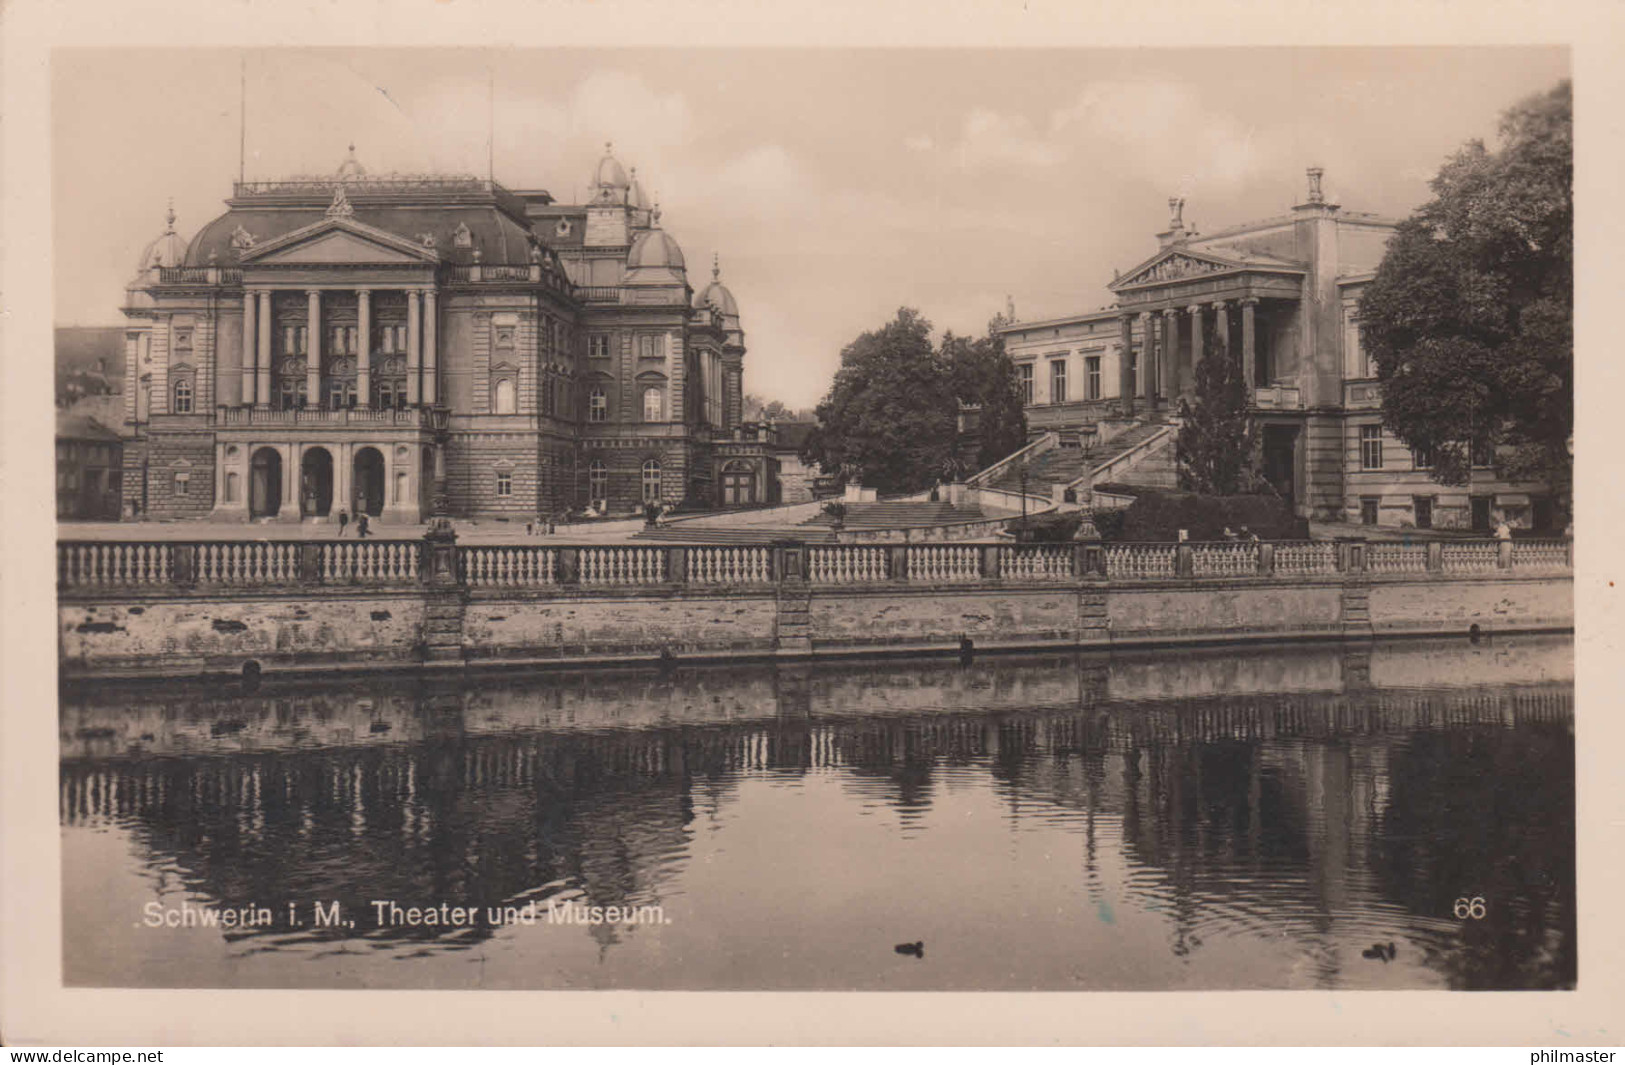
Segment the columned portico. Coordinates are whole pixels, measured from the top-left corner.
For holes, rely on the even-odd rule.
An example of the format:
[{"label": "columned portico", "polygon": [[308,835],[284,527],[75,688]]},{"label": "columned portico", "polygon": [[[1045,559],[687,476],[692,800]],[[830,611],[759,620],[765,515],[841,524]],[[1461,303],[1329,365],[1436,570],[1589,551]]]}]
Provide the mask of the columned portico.
[{"label": "columned portico", "polygon": [[1179,311],[1175,308],[1167,308],[1162,312],[1164,323],[1164,344],[1162,356],[1159,362],[1159,393],[1164,404],[1169,404],[1178,395],[1178,368],[1181,346],[1180,342]]},{"label": "columned portico", "polygon": [[257,332],[255,318],[257,299],[256,295],[252,290],[244,289],[242,300],[243,333],[242,338],[242,404],[252,406],[255,402],[256,374],[256,340]]},{"label": "columned portico", "polygon": [[262,289],[257,292],[258,303],[257,320],[257,341],[254,361],[256,368],[256,388],[255,405],[260,408],[268,408],[270,404],[271,379],[272,295],[269,289]]},{"label": "columned portico", "polygon": [[423,401],[432,406],[438,402],[437,373],[437,344],[438,326],[436,292],[431,288],[424,292],[424,340]]},{"label": "columned portico", "polygon": [[370,406],[371,385],[370,362],[371,302],[371,289],[361,288],[357,290],[358,310],[357,371],[357,407],[364,409]]},{"label": "columned portico", "polygon": [[420,401],[420,293],[416,288],[408,291],[408,304],[407,401],[409,405],[416,406]]},{"label": "columned portico", "polygon": [[1125,414],[1132,414],[1134,410],[1134,359],[1132,343],[1132,331],[1133,315],[1125,314],[1119,318],[1120,330],[1119,385],[1118,393]]},{"label": "columned portico", "polygon": [[307,402],[313,406],[319,406],[321,394],[321,353],[322,349],[321,336],[321,289],[310,289],[307,293],[308,304],[307,357]]},{"label": "columned portico", "polygon": [[1196,371],[1204,356],[1204,327],[1203,308],[1201,304],[1192,304],[1186,308],[1191,320],[1191,335],[1190,378],[1188,382],[1181,382],[1181,392],[1194,392],[1194,386]]},{"label": "columned portico", "polygon": [[1256,380],[1255,319],[1255,309],[1259,300],[1253,296],[1241,300],[1242,314],[1242,370],[1244,387],[1249,391],[1254,388]]},{"label": "columned portico", "polygon": [[1138,371],[1137,391],[1149,410],[1153,405],[1155,390],[1156,364],[1156,326],[1157,316],[1149,312],[1141,312],[1142,348]]}]

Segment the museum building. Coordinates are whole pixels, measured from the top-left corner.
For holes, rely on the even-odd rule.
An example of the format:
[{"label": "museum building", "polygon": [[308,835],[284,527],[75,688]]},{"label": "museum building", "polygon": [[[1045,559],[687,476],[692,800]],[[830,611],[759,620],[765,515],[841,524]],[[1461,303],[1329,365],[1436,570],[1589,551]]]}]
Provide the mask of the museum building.
[{"label": "museum building", "polygon": [[333,176],[236,183],[226,211],[187,240],[169,225],[144,251],[126,297],[124,497],[126,513],[154,519],[285,520],[332,519],[342,509],[411,524],[435,514],[524,520],[588,508],[623,514],[647,501],[700,506],[747,505],[772,498],[776,462],[761,436],[740,425],[745,343],[737,304],[714,265],[707,285],[691,287],[683,251],[661,225],[661,212],[607,147],[582,205],[558,204],[545,190],[514,191],[474,177],[372,175],[351,155]]},{"label": "museum building", "polygon": [[999,330],[1018,374],[1031,433],[1053,432],[1089,443],[1131,424],[1175,420],[1182,400],[1194,399],[1196,369],[1206,356],[1238,359],[1261,440],[1260,471],[1300,514],[1322,520],[1391,526],[1488,528],[1503,515],[1514,526],[1548,527],[1553,518],[1550,498],[1542,486],[1498,480],[1488,453],[1478,453],[1469,485],[1445,486],[1430,479],[1431,457],[1408,448],[1382,426],[1376,367],[1361,345],[1358,301],[1374,275],[1398,221],[1344,209],[1324,198],[1320,168],[1309,169],[1307,197],[1288,214],[1200,234],[1183,222],[1184,200],[1169,200],[1171,218],[1154,255],[1120,274],[1107,286],[1117,299],[1109,308],[1042,321],[1012,322]]}]

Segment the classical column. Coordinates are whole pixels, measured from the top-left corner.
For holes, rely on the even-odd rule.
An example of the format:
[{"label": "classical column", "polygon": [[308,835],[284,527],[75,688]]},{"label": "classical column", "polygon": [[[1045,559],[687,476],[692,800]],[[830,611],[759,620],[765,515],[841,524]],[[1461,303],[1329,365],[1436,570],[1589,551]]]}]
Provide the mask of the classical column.
[{"label": "classical column", "polygon": [[307,290],[308,304],[307,341],[307,404],[314,409],[321,409],[321,308],[320,289]]},{"label": "classical column", "polygon": [[370,407],[370,289],[357,289],[358,308],[357,391],[357,407],[363,409]]},{"label": "classical column", "polygon": [[1195,375],[1203,357],[1204,329],[1202,304],[1193,304],[1186,309],[1191,316],[1191,368],[1192,390],[1194,390]]},{"label": "classical column", "polygon": [[1252,404],[1256,379],[1255,310],[1258,299],[1250,297],[1241,301],[1242,311],[1242,367],[1243,381],[1249,407]]},{"label": "classical column", "polygon": [[1216,336],[1216,350],[1221,352],[1228,358],[1233,358],[1234,354],[1229,347],[1230,340],[1228,310],[1229,305],[1228,301],[1220,300],[1215,302],[1216,324],[1215,328]]},{"label": "classical column", "polygon": [[416,288],[408,291],[408,309],[407,368],[407,405],[416,408],[420,402],[420,293]]},{"label": "classical column", "polygon": [[1142,350],[1138,369],[1137,392],[1145,400],[1148,410],[1152,405],[1155,388],[1156,351],[1156,316],[1150,312],[1141,312],[1142,333]]},{"label": "classical column", "polygon": [[245,288],[243,294],[242,393],[242,403],[250,407],[255,401],[256,373],[256,337],[257,333],[255,321],[256,295],[253,290]]},{"label": "classical column", "polygon": [[423,332],[424,361],[423,378],[423,398],[425,403],[432,405],[437,404],[437,340],[438,326],[436,300],[436,292],[432,288],[424,291]]},{"label": "classical column", "polygon": [[1176,396],[1179,355],[1179,312],[1175,307],[1163,310],[1164,322],[1164,345],[1159,366],[1159,391],[1164,403],[1168,403]]},{"label": "classical column", "polygon": [[258,350],[256,360],[257,376],[256,405],[263,408],[269,407],[271,396],[272,322],[272,293],[268,290],[261,290],[258,294]]},{"label": "classical column", "polygon": [[1133,387],[1132,314],[1119,317],[1120,333],[1119,398],[1125,413],[1132,413],[1134,405],[1133,398]]}]

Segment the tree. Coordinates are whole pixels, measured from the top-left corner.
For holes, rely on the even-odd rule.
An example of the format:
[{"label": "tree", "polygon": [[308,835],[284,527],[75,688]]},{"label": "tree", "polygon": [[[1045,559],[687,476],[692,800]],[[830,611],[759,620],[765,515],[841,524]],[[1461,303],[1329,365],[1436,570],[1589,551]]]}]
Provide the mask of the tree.
[{"label": "tree", "polygon": [[1229,496],[1255,490],[1260,479],[1255,475],[1253,464],[1258,431],[1247,415],[1247,391],[1239,361],[1232,357],[1223,338],[1216,338],[1213,347],[1197,366],[1195,377],[1195,406],[1181,401],[1182,422],[1177,440],[1179,482],[1183,489],[1207,495]]},{"label": "tree", "polygon": [[969,456],[975,469],[984,469],[1025,445],[1027,429],[1022,396],[1013,363],[1005,352],[1003,339],[991,326],[988,335],[974,340],[948,333],[944,336],[940,351],[954,396],[962,404],[977,407],[977,446],[974,455]]},{"label": "tree", "polygon": [[1407,445],[1433,454],[1432,478],[1457,485],[1467,480],[1473,452],[1489,453],[1502,477],[1545,480],[1565,507],[1572,490],[1573,374],[1573,167],[1571,86],[1565,81],[1549,92],[1522,100],[1503,115],[1498,152],[1472,140],[1445,163],[1430,185],[1435,197],[1400,224],[1360,305],[1363,340],[1376,363],[1385,425]]},{"label": "tree", "polygon": [[956,430],[956,403],[950,379],[930,341],[931,324],[913,309],[901,308],[893,320],[879,330],[863,333],[842,351],[840,368],[829,392],[816,408],[817,425],[802,448],[802,459],[838,473],[842,480],[856,479],[884,493],[903,493],[928,487],[940,477],[951,456]]}]

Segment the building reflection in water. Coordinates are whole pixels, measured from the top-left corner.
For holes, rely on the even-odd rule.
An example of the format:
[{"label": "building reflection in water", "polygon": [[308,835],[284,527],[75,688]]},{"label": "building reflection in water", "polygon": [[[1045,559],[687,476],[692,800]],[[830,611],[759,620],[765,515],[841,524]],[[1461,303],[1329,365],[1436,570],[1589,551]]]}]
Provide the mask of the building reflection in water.
[{"label": "building reflection in water", "polygon": [[[1034,862],[1078,861],[1065,903],[1114,926],[1125,910],[1154,919],[1165,965],[1188,965],[1204,952],[1272,950],[1269,963],[1238,965],[1233,986],[1364,986],[1380,968],[1349,946],[1402,938],[1405,980],[1462,988],[1571,987],[1576,976],[1571,643],[1563,639],[1502,639],[1496,647],[1419,643],[1136,656],[1031,655],[838,666],[691,668],[479,678],[478,682],[269,684],[253,695],[200,686],[63,692],[61,798],[63,831],[120,830],[148,881],[202,903],[339,901],[355,928],[255,927],[220,932],[220,942],[293,953],[353,941],[385,955],[466,950],[508,933],[500,927],[374,926],[371,899],[444,900],[484,908],[555,900],[603,906],[671,906],[696,874],[696,851],[711,833],[757,864],[731,904],[772,914],[789,904],[769,871],[790,852],[830,845],[829,881],[855,898],[892,890],[887,865],[929,854],[978,920],[1052,923],[1033,942],[1075,952],[1076,916],[1045,916],[1046,898],[1020,899]],[[96,928],[68,928],[68,982],[117,981],[118,960],[99,956]],[[939,985],[923,966],[909,972],[921,986],[1005,986],[1009,960],[968,954]],[[816,822],[780,820],[778,793],[829,781]],[[610,923],[571,930],[594,939],[599,958],[664,930]],[[67,870],[64,897],[110,882],[108,870]],[[664,956],[665,986],[721,986]],[[1489,899],[1484,920],[1456,921],[1451,907],[1463,895]],[[999,820],[961,838],[975,802],[993,799]],[[1125,941],[1119,986],[1161,986],[1157,975],[1139,977]],[[850,828],[871,812],[889,817],[890,836],[860,835]],[[1029,986],[1067,986],[1059,956]],[[992,865],[1009,899],[976,899]],[[834,933],[785,921],[787,940]],[[804,973],[791,983],[836,987]],[[1418,686],[1418,674],[1456,681]]]}]

